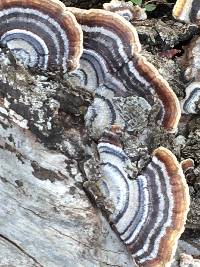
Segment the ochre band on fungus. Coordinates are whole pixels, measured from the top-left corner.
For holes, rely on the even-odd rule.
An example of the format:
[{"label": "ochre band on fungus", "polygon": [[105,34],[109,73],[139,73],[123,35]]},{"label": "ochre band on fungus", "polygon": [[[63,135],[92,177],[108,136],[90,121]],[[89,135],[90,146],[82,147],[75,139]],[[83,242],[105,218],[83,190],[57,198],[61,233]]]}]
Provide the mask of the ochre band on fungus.
[{"label": "ochre band on fungus", "polygon": [[24,0],[11,0],[7,1],[0,1],[0,36],[1,42],[8,45],[15,55],[21,58],[24,64],[33,67],[38,67],[44,69],[51,67],[51,69],[59,69],[65,72],[77,68],[82,51],[83,40],[82,31],[73,14],[65,10],[65,5],[57,0],[45,0],[41,1],[35,0],[28,1]]},{"label": "ochre band on fungus", "polygon": [[[113,33],[115,33],[119,36],[121,41],[122,41],[123,46],[127,53],[127,56],[131,56],[134,52],[140,52],[141,48],[141,45],[135,28],[127,21],[122,17],[114,13],[108,11],[96,9],[85,10],[77,8],[70,7],[66,9],[68,10],[74,14],[77,20],[82,27],[85,26],[92,27],[100,27],[106,29],[113,30]],[[101,32],[101,29],[99,29],[99,32]]]},{"label": "ochre band on fungus", "polygon": [[169,131],[174,132],[177,128],[177,126],[179,122],[181,114],[180,109],[180,105],[177,97],[171,88],[168,83],[159,73],[155,67],[144,58],[145,57],[140,56],[136,67],[136,69],[138,65],[138,72],[144,77],[146,77],[146,79],[152,86],[161,101],[161,102],[164,107],[164,114],[163,118],[162,123],[165,129]]}]

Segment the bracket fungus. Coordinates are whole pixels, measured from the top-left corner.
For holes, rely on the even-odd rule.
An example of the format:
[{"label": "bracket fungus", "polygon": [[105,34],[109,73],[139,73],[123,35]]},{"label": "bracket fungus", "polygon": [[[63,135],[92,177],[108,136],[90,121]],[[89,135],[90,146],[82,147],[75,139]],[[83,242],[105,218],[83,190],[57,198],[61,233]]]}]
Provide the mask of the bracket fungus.
[{"label": "bracket fungus", "polygon": [[183,113],[194,114],[200,114],[200,82],[192,82],[186,89],[186,96],[184,100],[183,99],[181,103],[182,111]]},{"label": "bracket fungus", "polygon": [[190,201],[188,187],[181,167],[176,158],[168,149],[161,147],[155,150],[151,161],[139,176],[134,180],[128,179],[129,159],[122,149],[115,134],[105,133],[105,136],[99,141],[98,148],[100,159],[100,169],[102,175],[98,182],[100,189],[106,198],[111,200],[114,208],[112,213],[107,213],[107,217],[115,231],[117,232],[139,266],[148,267],[168,266],[171,262],[177,246],[177,242],[184,229]]},{"label": "bracket fungus", "polygon": [[115,0],[111,0],[111,2],[109,3],[105,3],[103,4],[103,8],[108,11],[114,12],[122,16],[129,21],[136,20],[143,20],[147,19],[147,16],[145,8],[142,8],[137,5],[138,6],[132,5],[134,4],[130,1],[127,2],[123,1]]},{"label": "bracket fungus", "polygon": [[57,0],[45,0],[41,1],[35,0],[4,0],[0,2],[0,42],[7,45],[15,55],[19,59],[26,65],[32,67],[37,67],[43,69],[58,69],[64,72],[75,69],[78,65],[80,57],[82,53],[82,46],[83,40],[81,27],[77,22],[73,14],[65,10],[65,5]]},{"label": "bracket fungus", "polygon": [[173,17],[177,19],[183,21],[187,23],[195,23],[199,25],[200,25],[200,1],[198,0],[177,0],[177,1],[173,9]]},{"label": "bracket fungus", "polygon": [[141,47],[137,33],[133,25],[119,15],[109,11],[92,9],[90,10],[83,10],[75,8],[68,8],[75,16],[78,22],[81,24],[84,36],[84,49],[83,54],[80,60],[80,68],[68,77],[71,81],[95,93],[101,91],[105,98],[116,96],[138,95],[146,99],[150,104],[154,103],[155,96],[156,94],[161,104],[160,120],[165,129],[172,132],[176,130],[180,117],[180,106],[177,98],[175,94],[153,65],[149,63],[146,59],[139,54]]}]

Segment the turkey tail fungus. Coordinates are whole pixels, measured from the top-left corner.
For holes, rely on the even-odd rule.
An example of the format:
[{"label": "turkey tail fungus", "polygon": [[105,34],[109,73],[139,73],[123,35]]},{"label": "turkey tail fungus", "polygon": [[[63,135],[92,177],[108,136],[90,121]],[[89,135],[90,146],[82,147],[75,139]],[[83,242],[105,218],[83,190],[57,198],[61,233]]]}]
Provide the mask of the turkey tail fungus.
[{"label": "turkey tail fungus", "polygon": [[183,101],[182,99],[181,105],[183,114],[184,113],[191,114],[199,114],[200,112],[200,82],[192,82],[186,89],[186,96]]},{"label": "turkey tail fungus", "polygon": [[140,55],[141,46],[134,26],[122,17],[112,12],[94,9],[90,10],[83,10],[75,8],[68,8],[75,16],[79,24],[81,24],[84,36],[84,49],[83,54],[80,60],[80,68],[69,77],[72,81],[80,85],[81,84],[87,89],[91,91],[96,92],[100,89],[105,97],[137,95],[142,97],[153,105],[156,95],[160,103],[160,120],[164,128],[170,132],[176,131],[180,116],[180,107],[179,102],[175,94],[166,81],[159,73],[153,65],[148,62],[145,58]]},{"label": "turkey tail fungus", "polygon": [[83,40],[81,27],[77,22],[73,14],[65,10],[65,5],[57,0],[42,0],[44,1],[32,0],[28,1],[24,0],[10,0],[8,1],[0,1],[0,42],[8,46],[8,47],[23,64],[31,67],[35,67],[43,69],[56,69],[61,70],[64,72],[77,68],[82,51],[82,46]]},{"label": "turkey tail fungus", "polygon": [[102,175],[98,182],[100,188],[104,193],[105,197],[111,199],[114,208],[112,214],[107,214],[108,219],[113,227],[129,250],[136,262],[143,267],[147,267],[170,266],[177,246],[177,242],[183,230],[189,208],[190,199],[188,187],[181,167],[176,158],[167,148],[160,147],[153,152],[153,156],[151,161],[135,180],[129,180],[127,170],[130,163],[126,155],[119,144],[116,137],[113,138],[114,133],[110,134],[106,133],[106,139],[105,135],[100,141],[98,145],[98,150],[100,157],[100,167]]},{"label": "turkey tail fungus", "polygon": [[143,20],[147,19],[147,16],[145,8],[141,8],[141,7],[137,5],[138,6],[132,5],[134,4],[130,1],[128,2],[115,0],[111,0],[111,2],[109,3],[105,3],[103,4],[103,8],[108,11],[110,11],[120,15],[126,19],[126,20],[131,21],[139,20]]}]

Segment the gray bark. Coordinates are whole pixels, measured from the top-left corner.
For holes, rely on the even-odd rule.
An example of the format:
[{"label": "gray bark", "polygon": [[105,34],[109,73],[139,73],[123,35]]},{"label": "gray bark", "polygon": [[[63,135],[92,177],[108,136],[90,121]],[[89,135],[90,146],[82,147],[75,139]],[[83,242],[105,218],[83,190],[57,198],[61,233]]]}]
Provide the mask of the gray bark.
[{"label": "gray bark", "polygon": [[82,187],[82,183],[85,178],[81,170],[81,162],[86,160],[86,154],[82,151],[85,146],[82,142],[91,142],[84,131],[84,123],[80,113],[90,96],[84,97],[84,92],[81,97],[77,91],[70,93],[70,87],[53,79],[49,81],[43,76],[31,74],[22,67],[14,65],[1,49],[1,63],[0,78],[1,82],[0,125],[0,237],[0,266],[18,267],[41,266],[45,267],[92,266],[132,266],[132,259],[124,247],[101,214],[90,202]]}]

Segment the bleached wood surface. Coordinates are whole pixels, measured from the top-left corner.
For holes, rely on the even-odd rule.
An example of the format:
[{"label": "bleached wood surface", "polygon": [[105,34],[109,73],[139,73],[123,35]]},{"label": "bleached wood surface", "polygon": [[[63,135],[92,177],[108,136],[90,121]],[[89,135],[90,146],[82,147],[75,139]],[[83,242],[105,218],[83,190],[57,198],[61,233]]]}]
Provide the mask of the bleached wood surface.
[{"label": "bleached wood surface", "polygon": [[[70,129],[71,134],[66,141],[64,136],[65,154],[60,152],[54,145],[54,151],[47,147],[38,135],[43,134],[49,138],[47,142],[51,143],[52,119],[58,116],[60,103],[51,96],[55,90],[58,95],[59,85],[52,81],[43,81],[37,82],[38,77],[32,75],[22,68],[14,66],[1,50],[0,61],[0,81],[0,168],[0,267],[28,267],[32,266],[47,267],[64,267],[127,266],[132,266],[132,260],[125,248],[110,227],[97,208],[93,207],[82,187],[83,177],[79,167],[79,161],[75,158],[79,147],[75,141],[75,151],[71,147],[70,139],[76,138],[76,132],[72,125]],[[35,129],[37,134],[33,134],[28,128]],[[69,99],[70,92],[67,96],[63,96],[62,100]],[[67,112],[62,111],[64,117],[67,116]],[[62,131],[68,133],[64,125]],[[65,156],[68,152],[70,157]],[[58,143],[58,148],[62,146]]]},{"label": "bleached wood surface", "polygon": [[[67,168],[67,157],[59,153],[44,148],[29,131],[20,129],[19,127],[1,118],[0,123],[0,212],[0,266],[38,266],[51,267],[58,266],[62,267],[73,266],[131,266],[131,260],[123,246],[112,232],[108,224],[91,204],[83,191],[76,186],[76,182],[82,179],[81,174],[77,172],[76,165],[72,167],[73,176],[68,173]],[[37,173],[33,167],[37,165]],[[51,182],[52,178],[56,181]]]}]

